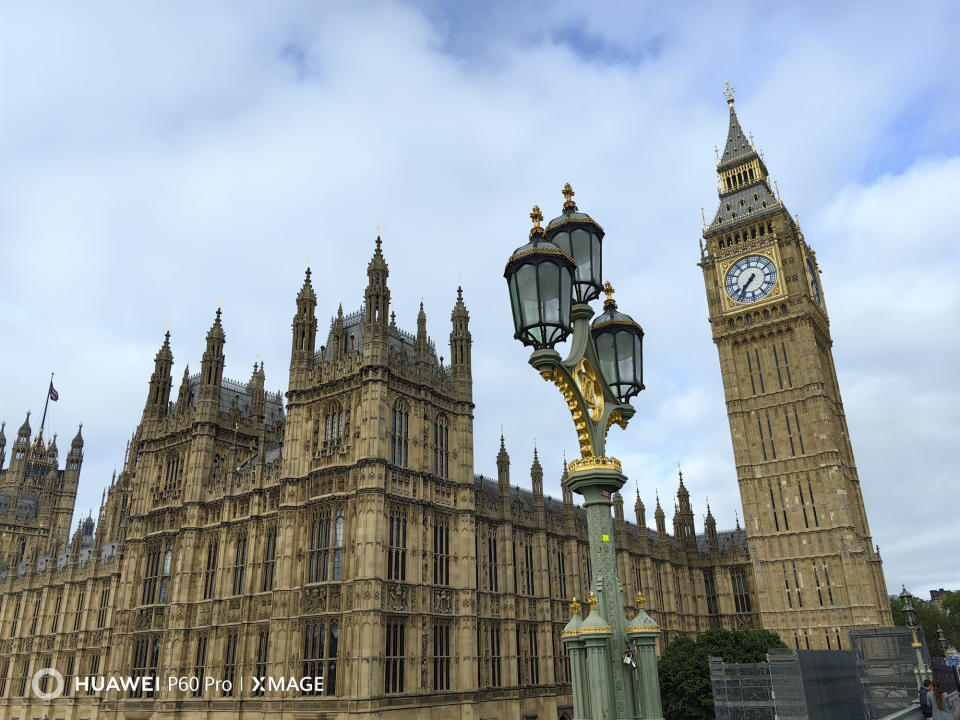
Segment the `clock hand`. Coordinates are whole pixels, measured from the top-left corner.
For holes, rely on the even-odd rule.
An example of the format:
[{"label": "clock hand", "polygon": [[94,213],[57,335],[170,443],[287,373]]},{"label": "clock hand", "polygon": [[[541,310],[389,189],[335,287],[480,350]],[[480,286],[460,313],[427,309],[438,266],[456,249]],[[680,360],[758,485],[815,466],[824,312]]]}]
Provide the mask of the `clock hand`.
[{"label": "clock hand", "polygon": [[752,272],[750,277],[747,281],[744,286],[744,289],[747,289],[755,278],[756,276],[756,272]]}]

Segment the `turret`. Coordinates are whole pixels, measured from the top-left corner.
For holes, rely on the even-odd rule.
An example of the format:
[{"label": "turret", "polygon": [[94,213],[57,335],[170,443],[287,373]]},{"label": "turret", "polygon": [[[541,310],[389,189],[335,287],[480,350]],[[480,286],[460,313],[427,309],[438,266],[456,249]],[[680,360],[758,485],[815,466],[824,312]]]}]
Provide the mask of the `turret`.
[{"label": "turret", "polygon": [[265,375],[262,360],[259,365],[255,362],[253,368],[253,372],[247,387],[248,392],[251,398],[251,417],[262,419],[265,413],[265,395],[264,391],[265,379]]},{"label": "turret", "polygon": [[29,421],[30,411],[28,410],[24,421],[17,433],[17,437],[13,446],[13,454],[11,460],[11,469],[20,466],[25,458],[29,448],[31,432],[31,427]]},{"label": "turret", "polygon": [[677,494],[678,506],[675,518],[676,538],[679,546],[691,550],[696,550],[696,543],[694,517],[690,502],[689,493],[684,484],[682,473],[678,468],[679,478],[679,485]]},{"label": "turret", "polygon": [[337,315],[333,325],[333,329],[331,334],[332,356],[334,362],[338,362],[344,357],[345,351],[345,337],[343,307],[341,302],[338,307]]},{"label": "turret", "polygon": [[176,411],[178,416],[184,414],[189,409],[191,402],[189,383],[189,365],[185,366],[182,381],[179,390]]},{"label": "turret", "polygon": [[506,450],[503,434],[501,432],[501,439],[500,448],[497,457],[497,466],[499,491],[501,502],[508,511],[509,508],[510,480],[510,462],[509,455]]},{"label": "turret", "polygon": [[416,364],[426,364],[428,357],[428,340],[426,330],[426,317],[423,304],[421,300],[417,320],[417,332],[414,345],[414,356]]},{"label": "turret", "polygon": [[535,446],[533,462],[531,466],[531,482],[534,510],[536,515],[540,518],[543,514],[544,505],[543,490],[543,469],[539,460],[536,447]]},{"label": "turret", "polygon": [[641,499],[638,487],[637,490],[635,505],[635,512],[636,522],[641,538],[646,536],[643,531],[646,531],[645,512],[645,507]]},{"label": "turret", "polygon": [[297,310],[292,323],[291,383],[292,385],[297,369],[303,370],[312,366],[315,350],[317,323],[315,315],[316,295],[312,287],[311,278],[311,271],[309,267],[305,270],[305,279],[296,299]]},{"label": "turret", "polygon": [[153,413],[160,414],[166,413],[172,384],[171,372],[173,363],[173,358],[169,341],[171,332],[167,331],[162,345],[155,357],[155,368],[150,380],[148,396],[143,414]]},{"label": "turret", "polygon": [[462,287],[458,287],[457,300],[451,314],[452,329],[450,336],[450,362],[453,379],[470,381],[472,376],[471,353],[472,338],[469,328],[469,314],[463,301]]},{"label": "turret", "polygon": [[561,481],[564,525],[566,534],[570,535],[574,533],[574,508],[571,488],[569,486],[569,473],[567,464],[564,453]]},{"label": "turret", "polygon": [[614,512],[614,516],[616,523],[616,528],[621,531],[624,521],[623,500],[622,496],[619,492],[615,492],[613,498]]},{"label": "turret", "polygon": [[707,514],[705,520],[705,528],[708,539],[710,552],[713,553],[719,553],[719,546],[716,523],[708,501],[707,506]]},{"label": "turret", "polygon": [[375,252],[367,268],[368,283],[365,293],[365,316],[364,357],[368,362],[385,363],[389,354],[387,341],[389,325],[389,317],[390,295],[387,283],[389,273],[387,264],[382,253],[381,238],[377,236]]},{"label": "turret", "polygon": [[0,469],[2,469],[4,464],[6,439],[4,431],[5,427],[5,420],[0,423]]},{"label": "turret", "polygon": [[655,515],[655,520],[660,543],[664,542],[667,536],[665,522],[665,514],[660,503],[658,494],[657,493]]},{"label": "turret", "polygon": [[198,396],[198,410],[202,407],[205,412],[217,414],[219,408],[220,392],[225,360],[223,349],[225,342],[225,335],[221,323],[221,311],[219,307],[216,312],[216,318],[206,337],[206,349],[202,357],[200,385]]},{"label": "turret", "polygon": [[80,423],[77,433],[71,443],[71,448],[67,457],[67,461],[66,470],[79,472],[83,459],[83,447],[84,443],[82,435],[82,423]]}]

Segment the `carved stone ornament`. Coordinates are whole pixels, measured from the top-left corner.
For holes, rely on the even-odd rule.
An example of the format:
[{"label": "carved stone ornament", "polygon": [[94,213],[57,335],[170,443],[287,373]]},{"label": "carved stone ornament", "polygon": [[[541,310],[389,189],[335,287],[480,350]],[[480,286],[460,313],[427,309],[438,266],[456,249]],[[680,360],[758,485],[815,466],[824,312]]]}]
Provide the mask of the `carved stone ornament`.
[{"label": "carved stone ornament", "polygon": [[441,614],[451,614],[452,610],[452,604],[451,591],[443,590],[434,590],[433,607],[433,612]]},{"label": "carved stone ornament", "polygon": [[387,610],[394,611],[402,611],[407,609],[408,605],[408,587],[397,584],[389,584],[385,599]]},{"label": "carved stone ornament", "polygon": [[327,601],[325,588],[309,588],[304,590],[303,595],[303,608],[305,613],[316,613],[325,611]]}]

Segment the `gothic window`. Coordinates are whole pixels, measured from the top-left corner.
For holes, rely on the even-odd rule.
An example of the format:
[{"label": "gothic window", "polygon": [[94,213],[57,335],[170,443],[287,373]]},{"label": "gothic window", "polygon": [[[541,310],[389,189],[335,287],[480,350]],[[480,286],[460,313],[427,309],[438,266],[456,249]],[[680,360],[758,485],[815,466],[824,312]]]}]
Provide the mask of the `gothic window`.
[{"label": "gothic window", "polygon": [[73,629],[75,632],[80,630],[82,625],[83,614],[85,599],[85,592],[82,588],[78,594],[75,608]]},{"label": "gothic window", "polygon": [[778,489],[779,493],[784,524],[786,532],[790,530],[789,525],[788,519],[783,492],[783,488],[782,483],[778,483]]},{"label": "gothic window", "polygon": [[[521,595],[534,596],[534,575],[532,537],[525,533],[519,533],[516,537],[514,545],[514,567],[519,576],[517,580],[516,592]],[[519,546],[519,563],[517,562],[518,548]]]},{"label": "gothic window", "polygon": [[798,414],[795,408],[794,411],[794,418],[795,420],[800,449],[801,454],[805,454],[805,450],[803,441],[802,432],[800,428],[800,424]]},{"label": "gothic window", "polygon": [[386,643],[384,657],[385,657],[384,692],[388,694],[404,692],[405,627],[404,622],[397,618],[387,620],[385,633]]},{"label": "gothic window", "polygon": [[41,597],[39,591],[36,597],[30,631],[30,636],[35,636],[36,634],[39,617],[39,613],[41,602]]},{"label": "gothic window", "polygon": [[764,461],[768,460],[767,459],[767,455],[763,430],[762,424],[760,419],[758,416],[757,421],[760,438],[760,444]]},{"label": "gothic window", "polygon": [[664,603],[661,568],[657,567],[656,570],[656,582],[657,604],[657,609],[661,612],[663,612],[665,608]]},{"label": "gothic window", "polygon": [[561,599],[567,599],[567,594],[565,568],[565,563],[563,543],[558,541],[556,548],[556,558],[558,585],[557,589],[558,593],[557,597]]},{"label": "gothic window", "polygon": [[736,613],[751,612],[751,604],[746,575],[746,571],[742,568],[732,568],[730,572],[735,608]]},{"label": "gothic window", "polygon": [[484,554],[486,562],[483,575],[484,585],[484,589],[491,592],[499,592],[497,532],[496,528],[484,527],[485,543]]},{"label": "gothic window", "polygon": [[823,564],[824,574],[827,587],[829,603],[832,608],[834,605],[834,601],[832,593],[832,588],[827,564],[824,560]]},{"label": "gothic window", "polygon": [[234,693],[234,684],[237,666],[237,659],[238,631],[233,631],[226,636],[224,663],[221,688],[223,697],[231,697]]},{"label": "gothic window", "polygon": [[340,580],[342,576],[343,522],[343,507],[332,508],[328,507],[317,509],[313,512],[310,536],[310,547],[308,559],[308,577],[307,582],[311,583],[332,580]]},{"label": "gothic window", "polygon": [[707,610],[709,615],[718,615],[718,605],[716,592],[715,573],[713,569],[704,569],[703,572]]},{"label": "gothic window", "polygon": [[[75,664],[75,655],[71,654],[66,657],[66,669],[64,673],[64,696],[70,696],[74,682],[73,676]],[[6,678],[6,667],[0,670],[0,697],[4,696],[3,688]]]},{"label": "gothic window", "polygon": [[269,630],[265,629],[261,629],[258,634],[258,645],[255,672],[255,677],[261,679],[261,685],[254,690],[254,696],[262,696],[264,692],[263,684],[266,682],[267,670],[267,664],[269,641]]},{"label": "gothic window", "polygon": [[205,677],[207,638],[207,634],[198,634],[193,676],[201,680],[194,688],[191,693],[193,697],[201,697],[203,693],[203,678]]},{"label": "gothic window", "polygon": [[785,584],[785,590],[789,608],[792,609],[793,605],[792,597],[790,591],[789,581],[787,571],[785,565],[783,568],[783,577]]},{"label": "gothic window", "polygon": [[805,525],[806,528],[809,528],[809,520],[806,505],[806,500],[805,500],[801,482],[798,477],[797,482],[799,496]]},{"label": "gothic window", "polygon": [[214,539],[209,542],[207,547],[206,562],[203,578],[203,599],[209,599],[213,598],[214,593],[218,551],[218,541]]},{"label": "gothic window", "polygon": [[389,510],[388,521],[387,551],[388,555],[387,579],[401,581],[406,580],[406,549],[407,521],[405,509],[396,507]]},{"label": "gothic window", "polygon": [[562,639],[562,631],[563,625],[554,622],[552,632],[553,642],[555,681],[557,683],[564,684],[569,683],[570,674],[569,655],[563,646]]},{"label": "gothic window", "polygon": [[814,497],[812,489],[812,485],[808,476],[808,495],[810,499],[811,508],[812,508],[815,526],[819,528],[818,516]]},{"label": "gothic window", "polygon": [[100,605],[97,620],[97,628],[104,628],[106,624],[110,601],[110,588],[107,587],[102,590],[101,594]]},{"label": "gothic window", "polygon": [[437,585],[450,585],[450,560],[449,517],[437,517],[433,530],[433,582]]},{"label": "gothic window", "polygon": [[14,674],[14,683],[13,690],[15,696],[24,697],[26,693],[28,676],[29,662],[29,658],[22,658],[17,664]]},{"label": "gothic window", "polygon": [[[95,653],[90,657],[89,666],[88,677],[95,677],[99,675],[101,657],[100,653]],[[95,691],[92,686],[88,686],[86,693],[88,695],[93,695]],[[49,667],[49,664],[44,666]]]},{"label": "gothic window", "polygon": [[232,594],[235,596],[243,593],[243,587],[245,570],[247,537],[245,533],[241,533],[237,535],[233,571],[233,579]]},{"label": "gothic window", "polygon": [[55,633],[59,631],[61,615],[61,609],[63,597],[63,590],[60,590],[57,594],[55,602],[51,631]]},{"label": "gothic window", "polygon": [[681,582],[680,571],[674,567],[674,578],[676,605],[677,612],[683,613],[683,600]]},{"label": "gothic window", "polygon": [[344,432],[344,414],[342,406],[337,402],[333,402],[327,406],[324,418],[324,442],[325,446],[333,446],[341,444]]},{"label": "gothic window", "polygon": [[531,623],[518,623],[516,631],[519,684],[524,685],[535,685],[539,683],[539,654],[538,649],[537,626]]},{"label": "gothic window", "polygon": [[450,643],[451,625],[449,621],[438,621],[434,621],[433,630],[433,689],[437,691],[450,689]]},{"label": "gothic window", "polygon": [[134,698],[146,697],[150,698],[154,697],[157,670],[160,651],[160,635],[141,635],[135,637],[133,647],[132,669],[131,676],[135,678],[154,678],[148,683],[139,682],[131,686],[129,697]]},{"label": "gothic window", "polygon": [[439,414],[434,423],[434,454],[433,473],[439,477],[447,478],[449,470],[449,433],[445,416]]},{"label": "gothic window", "polygon": [[391,447],[391,463],[401,467],[408,467],[409,425],[409,408],[405,402],[397,401],[392,412]]},{"label": "gothic window", "polygon": [[795,563],[792,563],[792,567],[797,597],[799,607],[802,608],[803,606],[802,596],[800,590],[801,584],[801,580],[796,567]]},{"label": "gothic window", "polygon": [[273,526],[267,528],[265,540],[264,553],[264,559],[262,575],[261,592],[269,591],[273,589],[276,555],[277,527]]}]

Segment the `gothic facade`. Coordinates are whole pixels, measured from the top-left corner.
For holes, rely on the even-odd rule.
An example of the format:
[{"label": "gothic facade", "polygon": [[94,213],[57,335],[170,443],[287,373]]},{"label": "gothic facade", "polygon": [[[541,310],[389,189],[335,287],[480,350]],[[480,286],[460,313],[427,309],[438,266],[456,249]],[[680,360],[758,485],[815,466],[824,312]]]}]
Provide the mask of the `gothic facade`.
[{"label": "gothic facade", "polygon": [[[226,336],[218,309],[198,374],[185,369],[173,400],[173,353],[168,332],[156,357],[142,417],[95,521],[83,521],[68,544],[83,446],[78,432],[64,467],[59,470],[55,444],[32,438],[29,422],[18,433],[9,466],[0,476],[0,718],[539,718],[573,717],[569,668],[560,640],[572,598],[590,595],[590,569],[585,513],[575,502],[562,475],[562,498],[545,497],[544,471],[535,450],[527,487],[511,484],[510,459],[502,437],[493,479],[475,474],[470,316],[458,288],[451,319],[446,363],[428,334],[422,305],[415,333],[399,328],[390,309],[389,272],[378,237],[359,312],[344,313],[341,306],[322,339],[309,268],[295,301],[286,397],[266,392],[263,364],[255,364],[248,382],[224,377]],[[812,295],[815,276],[801,273],[813,255],[777,200],[764,196],[772,214],[757,212],[750,226],[722,215],[706,231],[702,260],[716,342],[720,351],[747,527],[720,531],[708,506],[702,534],[681,474],[671,534],[658,497],[651,528],[643,502],[636,496],[633,522],[614,495],[614,539],[624,599],[644,594],[663,641],[713,628],[768,627],[813,647],[829,646],[833,630],[889,622],[878,556],[871,549],[829,353],[826,315]],[[783,265],[779,286],[757,309],[719,294],[759,216],[777,245],[748,248]],[[64,695],[48,701],[37,697],[30,683],[37,669],[55,667],[67,680]],[[721,182],[766,171],[758,157],[734,152],[721,164]],[[138,678],[134,687],[75,689],[75,678]],[[760,189],[723,189],[721,208]],[[264,688],[254,678],[297,679]],[[767,434],[753,436],[757,413]],[[53,678],[39,681],[38,690],[50,692]],[[731,134],[740,132],[731,107]]]}]

